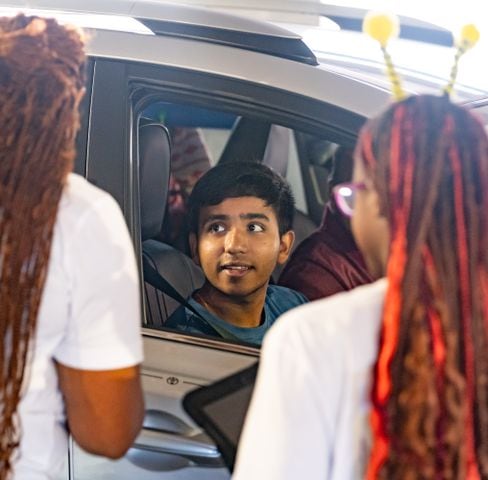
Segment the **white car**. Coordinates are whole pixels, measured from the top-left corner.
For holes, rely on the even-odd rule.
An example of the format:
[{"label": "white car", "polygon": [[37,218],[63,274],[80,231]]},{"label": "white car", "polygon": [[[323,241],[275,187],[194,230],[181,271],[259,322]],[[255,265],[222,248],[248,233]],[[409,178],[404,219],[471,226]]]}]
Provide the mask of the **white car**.
[{"label": "white car", "polygon": [[[155,2],[112,0],[22,0],[0,1],[0,15],[13,15],[21,9],[27,13],[49,16],[84,27],[90,32],[87,94],[85,98],[75,171],[113,195],[123,209],[143,272],[143,256],[183,295],[188,295],[202,278],[185,252],[184,229],[177,229],[174,202],[185,197],[167,187],[171,174],[173,179],[192,164],[185,141],[198,143],[200,165],[210,168],[217,163],[254,159],[268,163],[290,180],[297,202],[297,231],[302,239],[319,224],[327,194],[326,187],[328,146],[352,147],[362,123],[386,105],[390,97],[389,87],[382,75],[382,61],[362,55],[365,39],[359,32],[316,31],[316,41],[320,36],[320,51],[313,52],[299,35],[276,25],[214,11]],[[179,303],[147,283],[143,283],[144,340],[145,358],[142,372],[147,412],[144,428],[130,451],[121,461],[111,461],[85,454],[71,443],[66,479],[215,480],[230,478],[217,449],[184,412],[180,401],[187,392],[255,363],[260,351],[252,346],[166,330],[163,322]],[[488,123],[488,82],[475,85],[462,85],[457,89],[459,101],[476,108]],[[409,91],[438,91],[445,78],[401,67]],[[453,56],[449,47],[403,40],[418,55]],[[440,31],[405,20],[415,34]],[[361,22],[350,13],[354,30]],[[170,153],[167,131],[173,140]],[[441,44],[449,35],[443,31]]]}]

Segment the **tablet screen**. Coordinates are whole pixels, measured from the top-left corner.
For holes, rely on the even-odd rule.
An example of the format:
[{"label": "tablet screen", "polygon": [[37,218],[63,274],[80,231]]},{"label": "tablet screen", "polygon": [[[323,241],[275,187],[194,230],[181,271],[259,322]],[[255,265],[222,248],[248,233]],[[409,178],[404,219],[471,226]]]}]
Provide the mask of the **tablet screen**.
[{"label": "tablet screen", "polygon": [[252,394],[257,371],[257,363],[252,366],[215,383],[195,390],[187,394],[183,400],[183,406],[188,413],[205,431],[218,447],[228,468],[232,471],[235,459],[239,439]]},{"label": "tablet screen", "polygon": [[209,419],[213,419],[224,435],[236,446],[237,446],[244,421],[245,414],[250,401],[253,389],[253,385],[248,385],[239,390],[211,403],[204,407],[204,412],[208,415]]}]

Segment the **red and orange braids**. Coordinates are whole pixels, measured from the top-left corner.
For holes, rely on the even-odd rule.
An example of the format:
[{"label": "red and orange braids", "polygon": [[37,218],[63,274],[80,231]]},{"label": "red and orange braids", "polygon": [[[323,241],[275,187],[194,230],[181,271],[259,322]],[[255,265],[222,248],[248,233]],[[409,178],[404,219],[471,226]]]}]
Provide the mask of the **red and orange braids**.
[{"label": "red and orange braids", "polygon": [[361,135],[358,150],[377,190],[390,226],[391,242],[387,268],[388,288],[384,308],[379,350],[374,375],[372,395],[373,409],[372,414],[373,446],[367,473],[367,479],[446,479],[467,480],[488,479],[488,140],[481,124],[471,113],[451,103],[447,98],[423,95],[409,98],[390,107],[383,115],[367,123]]},{"label": "red and orange braids", "polygon": [[75,135],[79,124],[78,105],[83,93],[85,59],[82,39],[77,31],[59,26],[54,20],[46,20],[20,15],[14,18],[0,18],[0,294],[0,480],[7,478],[11,469],[12,455],[19,443],[20,431],[16,414],[20,398],[26,363],[30,355],[40,301],[46,277],[52,237],[58,204],[67,175],[72,168],[75,152]]}]

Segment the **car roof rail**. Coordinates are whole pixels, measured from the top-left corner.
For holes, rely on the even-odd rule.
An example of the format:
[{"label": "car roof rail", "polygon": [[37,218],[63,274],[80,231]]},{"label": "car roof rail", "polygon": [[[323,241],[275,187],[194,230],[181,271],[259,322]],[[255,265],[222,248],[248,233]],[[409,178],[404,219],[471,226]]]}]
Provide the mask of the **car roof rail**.
[{"label": "car roof rail", "polygon": [[[399,37],[405,39],[446,46],[452,46],[454,42],[452,32],[437,25],[410,17],[399,15],[400,29]],[[321,4],[320,15],[325,17],[333,21],[339,25],[341,29],[352,31],[362,31],[362,27],[363,19],[369,10],[357,8],[347,8]]]},{"label": "car roof rail", "polygon": [[[252,15],[259,11],[265,19],[272,21],[281,21],[275,19],[272,15],[292,15],[300,24],[300,16],[304,19],[306,24],[310,22],[310,17],[324,17],[334,22],[343,30],[356,31],[361,31],[363,18],[369,10],[362,8],[351,7],[314,2],[307,0],[268,0],[264,2],[260,0],[246,0],[246,5],[237,5],[235,0],[186,0],[187,3],[219,9],[223,11],[231,11],[247,12]],[[407,16],[399,15],[400,25],[401,25],[400,38],[447,46],[452,46],[454,41],[452,33],[447,29],[433,23]],[[284,23],[290,23],[286,19]]]},{"label": "car roof rail", "polygon": [[237,15],[194,6],[166,3],[160,1],[142,0],[85,0],[81,2],[77,0],[4,0],[1,6],[51,11],[58,13],[99,14],[127,16],[136,19],[152,32],[157,35],[194,39],[206,42],[225,45],[266,54],[312,65],[319,65],[315,55],[303,41],[300,35],[268,22],[256,20]]},{"label": "car roof rail", "polygon": [[286,36],[270,35],[263,33],[255,33],[244,31],[238,31],[224,28],[182,23],[176,22],[137,18],[142,24],[158,35],[173,36],[181,38],[189,38],[211,43],[225,45],[247,50],[258,52],[311,65],[319,65],[315,55],[303,41],[300,36]]}]

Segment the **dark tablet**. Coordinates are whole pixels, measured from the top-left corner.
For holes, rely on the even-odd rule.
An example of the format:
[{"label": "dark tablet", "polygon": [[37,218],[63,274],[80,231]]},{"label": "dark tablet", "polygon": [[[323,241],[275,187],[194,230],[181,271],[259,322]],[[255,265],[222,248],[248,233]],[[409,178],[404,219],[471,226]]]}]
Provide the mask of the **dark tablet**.
[{"label": "dark tablet", "polygon": [[183,407],[199,426],[201,426],[217,446],[227,467],[232,473],[234,465],[238,443],[245,417],[251,397],[258,367],[258,362],[254,365],[210,385],[189,392],[183,399]]}]

